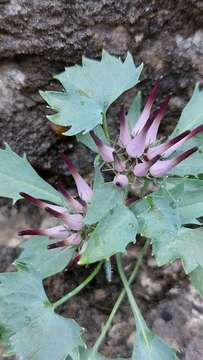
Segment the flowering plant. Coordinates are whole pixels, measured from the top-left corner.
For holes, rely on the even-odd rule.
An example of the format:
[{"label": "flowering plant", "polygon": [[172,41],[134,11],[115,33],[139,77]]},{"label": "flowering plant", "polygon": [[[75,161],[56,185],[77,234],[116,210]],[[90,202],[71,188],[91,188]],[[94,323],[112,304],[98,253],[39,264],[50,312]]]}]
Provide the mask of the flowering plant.
[{"label": "flowering plant", "polygon": [[[157,108],[153,109],[159,89],[159,81],[155,83],[142,111],[140,107],[140,93],[137,89],[142,66],[136,67],[129,52],[124,62],[103,51],[101,62],[83,57],[82,66],[69,67],[57,77],[64,87],[64,92],[45,91],[40,93],[55,113],[48,116],[49,120],[59,125],[70,127],[64,135],[77,135],[77,139],[95,152],[93,185],[88,184],[81,176],[67,155],[62,156],[74,179],[77,191],[74,196],[60,183],[57,190],[38,176],[25,157],[21,157],[14,153],[7,144],[0,152],[0,196],[12,198],[14,202],[23,198],[49,213],[58,220],[58,225],[46,229],[38,228],[20,230],[19,236],[33,235],[22,244],[23,250],[15,263],[16,271],[0,274],[0,341],[7,355],[15,353],[21,360],[48,360],[86,359],[99,360],[104,358],[98,350],[106,335],[115,314],[125,295],[127,295],[135,319],[136,331],[132,360],[167,360],[178,359],[176,350],[167,344],[148,327],[140,311],[130,286],[137,274],[144,255],[151,244],[153,254],[159,266],[165,265],[177,259],[181,259],[185,271],[198,291],[203,297],[203,245],[202,241],[203,231],[201,220],[203,213],[203,183],[202,179],[203,149],[203,95],[200,85],[196,85],[193,95],[183,111],[177,125],[167,141],[157,137],[158,130],[167,108],[170,98],[166,97]],[[94,346],[88,350],[83,340],[81,327],[73,320],[58,315],[55,311],[58,307],[80,291],[90,282],[105,265],[107,281],[111,281],[111,263],[115,256],[123,288],[101,333]],[[43,287],[43,280],[48,277],[61,271],[69,265],[81,266],[96,262],[96,267],[80,285],[54,303],[48,300]],[[134,87],[136,91],[136,95],[129,109],[122,106],[120,112],[120,125],[118,134],[113,140],[109,133],[106,110],[123,92]],[[129,279],[127,279],[122,266],[122,254],[130,243],[136,244],[137,233],[145,239],[145,243]]]}]

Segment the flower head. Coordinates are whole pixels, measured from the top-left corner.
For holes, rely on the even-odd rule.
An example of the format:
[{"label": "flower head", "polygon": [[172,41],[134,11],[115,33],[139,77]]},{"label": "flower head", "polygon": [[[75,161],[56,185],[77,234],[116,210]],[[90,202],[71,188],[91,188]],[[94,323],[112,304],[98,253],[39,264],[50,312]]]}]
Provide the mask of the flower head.
[{"label": "flower head", "polygon": [[74,178],[80,199],[80,200],[75,199],[63,186],[62,184],[59,184],[59,189],[60,193],[64,196],[65,201],[69,202],[67,207],[60,206],[53,204],[47,202],[33,197],[21,191],[20,195],[32,203],[40,208],[45,210],[57,219],[59,219],[62,224],[46,229],[36,228],[19,231],[19,235],[46,235],[52,239],[56,239],[61,240],[48,246],[49,249],[53,248],[73,245],[78,246],[81,242],[81,233],[83,229],[84,225],[83,220],[83,216],[86,210],[87,203],[91,202],[92,193],[92,189],[87,183],[80,175],[77,170],[68,157],[64,155],[63,157],[68,167]]},{"label": "flower head", "polygon": [[113,162],[113,170],[117,173],[114,179],[114,183],[116,183],[116,179],[121,177],[119,176],[128,176],[131,172],[137,177],[143,177],[147,176],[160,177],[164,176],[175,166],[198,150],[197,148],[192,148],[185,152],[182,153],[174,158],[173,153],[183,145],[187,141],[201,132],[203,132],[203,124],[197,127],[192,130],[188,130],[158,145],[156,144],[157,140],[157,136],[160,124],[165,114],[170,98],[168,95],[161,103],[157,110],[151,111],[159,89],[159,82],[157,81],[154,86],[139,117],[131,132],[128,123],[125,109],[122,105],[120,113],[120,129],[118,141],[114,148],[103,144],[101,140],[92,132],[92,136],[96,144],[100,150],[101,158],[107,162]]}]

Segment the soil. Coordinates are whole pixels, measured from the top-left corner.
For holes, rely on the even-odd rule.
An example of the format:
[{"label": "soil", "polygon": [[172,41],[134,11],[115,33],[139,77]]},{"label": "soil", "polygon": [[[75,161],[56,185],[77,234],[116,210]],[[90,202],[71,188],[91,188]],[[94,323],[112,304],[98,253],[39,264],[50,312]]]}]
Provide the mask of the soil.
[{"label": "soil", "polygon": [[[140,273],[132,289],[147,322],[151,328],[171,345],[179,349],[179,358],[183,360],[202,360],[203,345],[203,303],[189,283],[187,278],[183,272],[181,264],[177,261],[169,266],[161,268],[157,267],[154,259],[150,256],[150,248],[148,253],[145,257]],[[89,346],[93,345],[121,289],[121,283],[115,267],[113,274],[112,283],[108,282],[103,271],[80,293],[58,309],[59,313],[66,317],[74,318],[85,330],[84,335],[86,341]],[[23,226],[28,226],[34,224],[47,223],[51,220],[43,213],[37,214],[33,206],[22,205],[11,209],[5,204],[1,208],[0,225],[2,225],[5,214],[10,223],[4,226],[5,243],[1,234],[0,259],[0,271],[13,270],[12,261],[17,257],[19,250],[17,244],[21,241],[16,235],[17,230]],[[105,355],[113,358],[118,356],[127,357],[131,355],[135,331],[134,321],[126,298],[114,319],[114,320],[105,342],[99,350]],[[55,301],[80,283],[94,267],[92,266],[74,268],[56,275],[46,280],[45,285],[46,291],[51,301]],[[137,259],[143,240],[138,238],[137,245],[130,246],[123,258],[126,274],[130,273]],[[8,232],[5,226],[9,227],[10,241],[8,237]],[[32,221],[29,220],[32,213]],[[14,360],[13,357],[7,360]],[[0,360],[4,359],[0,355]]]}]

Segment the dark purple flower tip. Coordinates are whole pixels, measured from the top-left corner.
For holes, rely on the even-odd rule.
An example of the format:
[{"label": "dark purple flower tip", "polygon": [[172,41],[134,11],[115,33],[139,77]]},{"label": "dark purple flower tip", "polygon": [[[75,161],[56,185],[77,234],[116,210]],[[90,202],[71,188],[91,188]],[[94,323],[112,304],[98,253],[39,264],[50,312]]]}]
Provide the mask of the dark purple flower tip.
[{"label": "dark purple flower tip", "polygon": [[64,213],[62,213],[56,210],[52,209],[48,207],[46,207],[45,210],[50,214],[59,219],[64,219]]},{"label": "dark purple flower tip", "polygon": [[35,228],[31,229],[27,229],[19,231],[18,234],[19,236],[34,235],[45,235],[45,233],[43,229],[38,228]]},{"label": "dark purple flower tip", "polygon": [[160,156],[158,155],[156,156],[152,159],[148,161],[145,161],[136,165],[135,166],[133,170],[134,175],[138,177],[142,177],[146,176],[151,166],[155,164],[160,158]]},{"label": "dark purple flower tip", "polygon": [[167,175],[168,172],[175,166],[190,156],[199,149],[196,147],[194,147],[190,149],[179,155],[175,158],[171,159],[157,161],[150,169],[150,174],[155,177],[161,177]]},{"label": "dark purple flower tip", "polygon": [[60,182],[58,185],[58,189],[62,194],[69,202],[74,209],[79,212],[83,212],[84,210],[84,206],[69,193]]},{"label": "dark purple flower tip", "polygon": [[134,135],[138,134],[142,130],[150,116],[151,109],[156,97],[159,87],[159,81],[156,81],[154,86],[148,98],[144,108],[141,114],[132,131],[132,135]]},{"label": "dark purple flower tip", "polygon": [[113,162],[114,160],[113,153],[114,155],[115,149],[103,143],[97,136],[94,132],[93,130],[89,132],[94,141],[99,151],[102,158],[105,162]]},{"label": "dark purple flower tip", "polygon": [[177,149],[188,139],[188,135],[190,134],[190,131],[188,130],[166,142],[156,146],[148,149],[147,153],[147,157],[150,159],[151,159],[158,155],[162,155],[165,157],[169,156],[171,154]]},{"label": "dark purple flower tip", "polygon": [[27,200],[33,204],[43,209],[45,209],[49,204],[43,201],[33,197],[30,195],[24,192],[20,192],[20,195]]},{"label": "dark purple flower tip", "polygon": [[158,131],[161,121],[163,118],[165,114],[167,107],[168,104],[171,97],[169,96],[167,96],[165,100],[161,103],[159,109],[155,112],[152,115],[153,120],[151,125],[147,133],[146,140],[146,147],[147,147],[151,144],[153,144],[156,140]]},{"label": "dark purple flower tip", "polygon": [[203,132],[203,124],[200,125],[192,130],[191,131],[189,135],[188,134],[188,139],[193,137],[200,133],[201,132]]},{"label": "dark purple flower tip", "polygon": [[53,249],[62,247],[66,247],[68,245],[67,240],[61,240],[63,241],[59,241],[55,243],[51,244],[50,244],[46,247],[49,249]]},{"label": "dark purple flower tip", "polygon": [[76,186],[80,197],[86,203],[90,202],[93,194],[93,192],[89,185],[86,182],[80,175],[75,167],[69,158],[65,155],[63,155],[63,158],[67,165],[75,181]]},{"label": "dark purple flower tip", "polygon": [[197,151],[198,151],[198,147],[193,147],[179,155],[174,159],[176,165],[178,164],[189,157],[190,156]]},{"label": "dark purple flower tip", "polygon": [[79,174],[76,168],[72,162],[68,157],[67,155],[63,154],[62,153],[62,157],[64,161],[68,167],[69,170],[73,176],[74,177],[75,175],[79,175]]}]

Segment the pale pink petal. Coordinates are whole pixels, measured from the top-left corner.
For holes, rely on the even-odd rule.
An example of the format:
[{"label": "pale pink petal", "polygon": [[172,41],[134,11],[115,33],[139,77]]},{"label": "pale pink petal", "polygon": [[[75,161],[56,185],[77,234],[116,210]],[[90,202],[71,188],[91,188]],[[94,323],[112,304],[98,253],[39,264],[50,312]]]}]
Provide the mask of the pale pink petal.
[{"label": "pale pink petal", "polygon": [[145,106],[141,114],[132,131],[132,135],[135,135],[141,132],[150,116],[151,109],[157,94],[159,87],[159,82],[157,81],[154,86],[148,98]]},{"label": "pale pink petal", "polygon": [[190,149],[181,154],[175,158],[168,160],[161,160],[155,163],[150,169],[150,174],[155,177],[160,177],[164,176],[175,166],[190,156],[199,149],[196,147],[194,147]]},{"label": "pale pink petal", "polygon": [[69,235],[70,231],[68,228],[68,227],[61,225],[46,229],[36,228],[21,230],[23,231],[19,231],[18,235],[20,236],[29,235],[36,235],[49,236],[50,238],[54,238],[58,239],[65,238]]},{"label": "pale pink petal", "polygon": [[147,153],[147,157],[150,159],[151,159],[156,156],[159,155],[169,156],[171,154],[178,148],[188,139],[188,135],[190,134],[190,131],[186,131],[184,132],[172,139],[166,142],[156,146],[148,149]]},{"label": "pale pink petal", "polygon": [[126,150],[129,156],[133,158],[135,158],[139,157],[144,153],[145,147],[146,132],[142,130],[141,132],[132,139],[130,141],[127,146]]},{"label": "pale pink petal", "polygon": [[57,205],[53,205],[44,201],[38,199],[33,197],[30,195],[26,193],[22,192],[20,192],[20,195],[29,201],[33,204],[37,206],[42,209],[46,209],[49,208],[58,211],[62,213],[67,211],[68,210],[64,207],[59,206]]},{"label": "pale pink petal", "polygon": [[129,182],[128,179],[126,175],[119,174],[115,176],[113,182],[116,186],[123,188],[126,188],[127,187]]},{"label": "pale pink petal", "polygon": [[81,235],[78,233],[74,233],[69,236],[69,237],[64,240],[57,242],[53,244],[48,245],[48,249],[52,249],[61,247],[70,246],[72,245],[73,246],[75,245],[76,246],[80,244],[81,242]]},{"label": "pale pink petal", "polygon": [[124,162],[120,159],[119,158],[115,152],[114,154],[114,167],[116,171],[121,172],[125,171],[126,167]]},{"label": "pale pink petal", "polygon": [[126,148],[131,139],[129,132],[129,131],[126,118],[125,115],[125,111],[124,107],[121,108],[120,117],[120,128],[119,141],[119,145],[124,148]]},{"label": "pale pink petal", "polygon": [[159,160],[160,156],[159,155],[157,156],[152,159],[148,161],[145,161],[136,165],[135,166],[133,170],[134,175],[138,177],[141,177],[146,176],[151,166],[157,162]]},{"label": "pale pink petal", "polygon": [[75,181],[76,186],[78,191],[78,193],[81,199],[85,201],[86,203],[91,201],[91,200],[93,193],[92,189],[90,187],[86,182],[80,175],[75,167],[68,157],[65,155],[63,155],[63,158],[67,165]]},{"label": "pale pink petal", "polygon": [[103,143],[97,136],[94,132],[95,131],[90,131],[90,134],[94,141],[99,151],[102,158],[105,162],[113,162],[114,160],[113,153],[114,155],[115,149]]},{"label": "pale pink petal", "polygon": [[66,190],[62,184],[59,184],[58,187],[59,190],[63,195],[69,202],[73,208],[77,211],[82,213],[84,210],[85,209],[83,205],[77,200]]},{"label": "pale pink petal", "polygon": [[60,219],[64,221],[64,223],[68,225],[68,227],[72,230],[77,230],[77,231],[82,229],[83,225],[83,216],[80,214],[69,214],[68,212],[66,213],[61,214],[61,213],[56,211],[52,209],[46,208],[47,212],[48,212],[55,217]]},{"label": "pale pink petal", "polygon": [[168,96],[161,104],[159,110],[155,113],[154,120],[148,131],[146,138],[146,144],[145,142],[146,147],[147,147],[152,144],[156,141],[158,131],[160,124],[161,121],[164,116],[170,97]]}]

